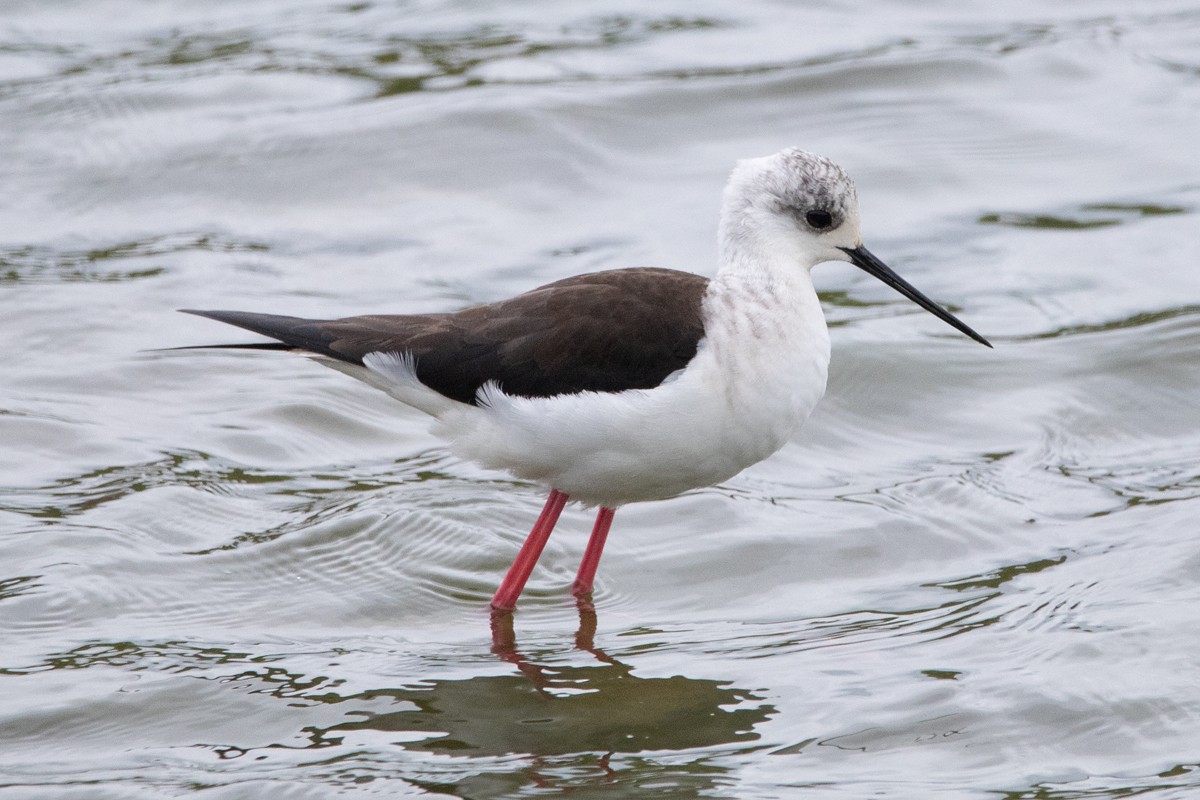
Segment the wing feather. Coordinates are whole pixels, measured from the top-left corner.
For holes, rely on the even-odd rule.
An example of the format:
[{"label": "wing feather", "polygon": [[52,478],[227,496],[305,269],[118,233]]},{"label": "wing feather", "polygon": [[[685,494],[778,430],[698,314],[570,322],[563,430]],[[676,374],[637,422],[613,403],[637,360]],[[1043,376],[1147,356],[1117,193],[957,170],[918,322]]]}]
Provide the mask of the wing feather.
[{"label": "wing feather", "polygon": [[[357,316],[329,321],[248,312],[185,310],[274,338],[284,346],[360,365],[369,352],[411,353],[419,380],[443,395],[465,403],[474,403],[479,386],[494,380],[507,393],[531,398],[585,391],[613,392],[653,387],[693,359],[704,332],[700,306],[709,281],[699,275],[671,270],[647,268],[599,272],[561,280],[507,300],[442,314]],[[281,344],[269,343],[264,348],[278,349]]]}]

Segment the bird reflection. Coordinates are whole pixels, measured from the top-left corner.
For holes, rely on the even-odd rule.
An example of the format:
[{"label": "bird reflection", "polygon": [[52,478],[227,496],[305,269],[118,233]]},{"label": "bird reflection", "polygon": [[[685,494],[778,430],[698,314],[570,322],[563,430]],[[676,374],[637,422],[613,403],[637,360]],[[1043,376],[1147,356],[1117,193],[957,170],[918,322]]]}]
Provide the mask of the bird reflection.
[{"label": "bird reflection", "polygon": [[678,750],[757,740],[755,728],[775,711],[755,694],[718,681],[680,676],[660,677],[638,675],[633,667],[614,658],[595,645],[596,611],[588,601],[580,601],[575,647],[596,663],[564,663],[561,651],[530,658],[517,647],[511,614],[496,615],[492,621],[492,653],[519,671],[450,679],[425,679],[404,688],[374,689],[357,697],[366,701],[353,718],[313,733],[326,743],[360,732],[404,732],[403,748],[475,756],[526,754],[539,757],[589,754],[591,764],[606,769],[608,755],[598,764],[596,755]]}]

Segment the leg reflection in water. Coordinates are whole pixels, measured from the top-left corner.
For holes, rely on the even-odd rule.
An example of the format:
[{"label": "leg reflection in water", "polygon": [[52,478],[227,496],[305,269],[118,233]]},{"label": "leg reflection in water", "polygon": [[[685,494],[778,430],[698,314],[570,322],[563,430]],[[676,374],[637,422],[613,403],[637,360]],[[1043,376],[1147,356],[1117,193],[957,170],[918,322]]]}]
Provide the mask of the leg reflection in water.
[{"label": "leg reflection in water", "polygon": [[[553,669],[531,662],[518,651],[514,626],[514,615],[509,611],[493,611],[491,618],[492,653],[515,666],[528,677],[538,691],[545,691],[552,685],[553,678],[561,676],[561,669]],[[575,649],[591,654],[596,660],[615,667],[628,675],[629,667],[617,661],[595,645],[595,637],[598,621],[595,607],[589,596],[577,596],[576,600],[579,622],[575,635]]]}]

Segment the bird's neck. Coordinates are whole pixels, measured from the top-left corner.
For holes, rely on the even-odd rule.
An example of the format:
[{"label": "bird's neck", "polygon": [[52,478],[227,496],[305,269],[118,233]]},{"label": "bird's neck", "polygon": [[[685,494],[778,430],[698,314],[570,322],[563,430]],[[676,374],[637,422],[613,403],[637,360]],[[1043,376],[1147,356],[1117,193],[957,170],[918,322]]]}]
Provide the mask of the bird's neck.
[{"label": "bird's neck", "polygon": [[820,258],[804,249],[808,240],[795,234],[794,222],[745,202],[745,194],[727,189],[719,232],[719,270],[710,283],[704,302],[706,347],[737,433],[740,438],[761,456],[781,446],[807,417],[824,392],[830,353],[828,330],[811,277],[811,268]]},{"label": "bird's neck", "polygon": [[830,353],[828,329],[806,265],[786,262],[779,255],[757,251],[753,260],[743,251],[725,252],[726,260],[709,286],[704,305],[707,350],[720,377],[720,389],[738,429],[737,435],[753,454],[763,457],[783,444],[805,420],[824,392]]},{"label": "bird's neck", "polygon": [[777,255],[763,255],[760,259],[752,260],[735,253],[722,266],[710,283],[705,300],[706,335],[738,346],[737,352],[750,358],[763,354],[789,362],[793,358],[815,359],[821,350],[828,351],[828,335],[824,317],[808,268],[802,264],[789,263]]},{"label": "bird's neck", "polygon": [[727,209],[720,228],[718,247],[719,268],[710,293],[738,296],[747,304],[763,306],[778,306],[785,315],[794,316],[782,310],[790,306],[807,315],[815,313],[815,319],[824,324],[811,278],[811,268],[817,259],[813,254],[804,251],[801,240],[780,224],[777,216],[764,217],[749,210],[738,213]]}]

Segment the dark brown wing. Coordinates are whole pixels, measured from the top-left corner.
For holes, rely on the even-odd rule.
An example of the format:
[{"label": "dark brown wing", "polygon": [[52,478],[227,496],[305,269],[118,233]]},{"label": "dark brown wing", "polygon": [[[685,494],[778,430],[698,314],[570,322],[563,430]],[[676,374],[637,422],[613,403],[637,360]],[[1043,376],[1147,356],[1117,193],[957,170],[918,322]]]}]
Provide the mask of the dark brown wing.
[{"label": "dark brown wing", "polygon": [[263,349],[298,349],[357,364],[370,352],[412,353],[419,380],[445,396],[473,404],[478,388],[488,381],[497,381],[506,393],[529,397],[543,397],[589,390],[607,392],[653,387],[691,360],[704,333],[700,305],[708,283],[703,277],[679,271],[645,268],[607,271],[568,278],[503,301],[445,314],[360,316],[334,320],[316,320],[246,312],[184,310],[272,337],[280,342],[261,345]]}]

